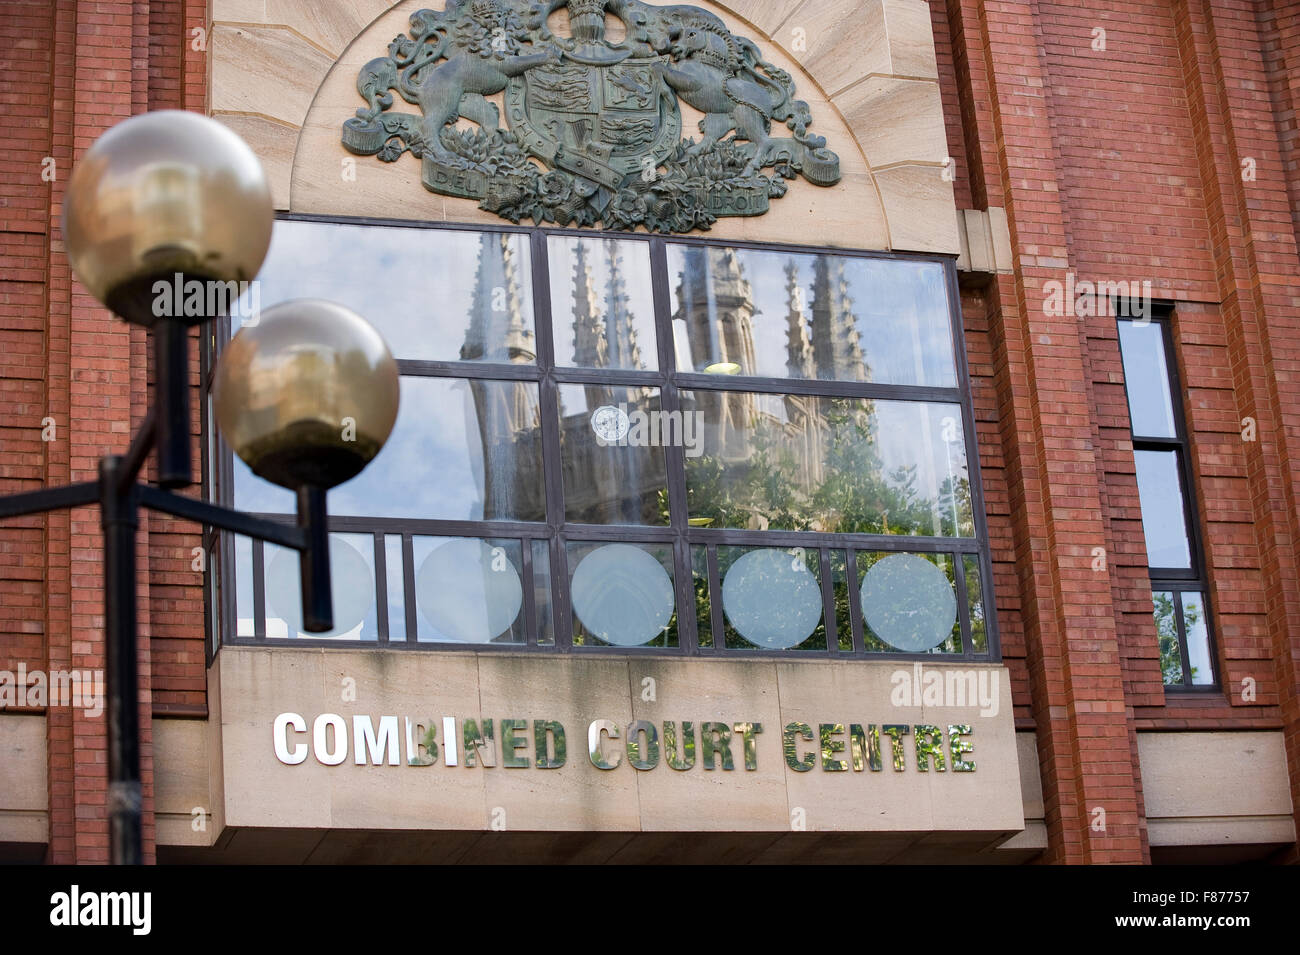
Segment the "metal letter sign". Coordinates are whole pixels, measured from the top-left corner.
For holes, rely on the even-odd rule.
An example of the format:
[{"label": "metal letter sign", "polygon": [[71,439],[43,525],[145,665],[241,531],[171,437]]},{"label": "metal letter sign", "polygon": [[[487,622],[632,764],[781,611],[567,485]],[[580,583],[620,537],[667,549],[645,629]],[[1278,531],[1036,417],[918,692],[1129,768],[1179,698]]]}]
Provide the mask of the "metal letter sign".
[{"label": "metal letter sign", "polygon": [[[655,6],[633,0],[448,0],[446,11],[421,10],[412,15],[410,36],[395,37],[386,56],[369,61],[360,71],[356,88],[369,105],[343,124],[342,144],[351,152],[394,163],[407,150],[422,161],[422,182],[433,193],[480,200],[480,207],[508,219],[670,233],[708,228],[718,217],[762,214],[796,174],[821,187],[840,181],[839,160],[821,137],[807,133],[812,118],[807,103],[797,99],[791,75],[764,60],[754,42],[731,33],[717,16],[691,5]],[[679,100],[703,115],[698,125],[701,138],[683,140]],[[571,37],[550,33],[548,16],[565,7]],[[605,39],[607,14],[623,22],[626,36],[616,44]],[[392,111],[394,90],[422,113]],[[486,98],[503,93],[507,128],[502,128],[499,105]],[[784,123],[792,135],[772,136],[772,122]]]}]

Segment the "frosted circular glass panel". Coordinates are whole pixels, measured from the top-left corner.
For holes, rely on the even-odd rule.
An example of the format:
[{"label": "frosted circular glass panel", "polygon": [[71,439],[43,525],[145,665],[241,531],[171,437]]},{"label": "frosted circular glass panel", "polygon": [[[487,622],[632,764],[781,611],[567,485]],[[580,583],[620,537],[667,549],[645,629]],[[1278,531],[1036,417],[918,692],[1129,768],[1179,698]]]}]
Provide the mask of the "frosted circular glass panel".
[{"label": "frosted circular glass panel", "polygon": [[[300,633],[304,637],[315,639],[344,636],[362,624],[374,601],[374,574],[364,557],[346,541],[331,536],[329,543],[330,573],[335,629],[322,633]],[[268,616],[282,618],[290,629],[302,626],[300,562],[296,551],[280,550],[269,563],[267,573],[267,594]]]},{"label": "frosted circular glass panel", "polygon": [[931,649],[943,643],[951,633],[956,619],[956,596],[944,571],[929,561],[913,554],[895,554],[880,559],[869,570],[860,588],[863,614],[869,627],[879,638],[900,651],[917,652]]},{"label": "frosted circular glass panel", "polygon": [[652,555],[637,547],[625,544],[608,544],[591,551],[579,563],[572,577],[571,592],[573,609],[584,627],[592,634],[607,643],[618,646],[641,646],[656,638],[670,622],[674,606],[672,581],[666,570]]},{"label": "frosted circular glass panel", "polygon": [[802,559],[783,550],[765,549],[748,552],[731,564],[722,586],[723,607],[729,621],[741,635],[757,646],[773,649],[785,649],[797,646],[810,636],[822,616],[822,590]]},{"label": "frosted circular glass panel", "polygon": [[501,548],[493,547],[480,540],[457,539],[443,542],[424,559],[416,574],[416,597],[420,611],[441,638],[454,642],[473,643],[487,642],[508,630],[518,616],[522,605],[523,589],[518,571]]}]

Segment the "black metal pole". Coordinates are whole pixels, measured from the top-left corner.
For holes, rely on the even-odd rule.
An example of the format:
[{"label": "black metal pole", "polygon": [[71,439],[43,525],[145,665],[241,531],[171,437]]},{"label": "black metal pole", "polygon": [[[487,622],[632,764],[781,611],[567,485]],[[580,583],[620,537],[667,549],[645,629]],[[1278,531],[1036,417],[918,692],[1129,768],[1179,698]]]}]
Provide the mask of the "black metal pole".
[{"label": "black metal pole", "polygon": [[306,534],[306,545],[301,554],[301,596],[304,630],[315,634],[333,629],[332,598],[330,569],[328,527],[326,507],[326,490],[313,486],[302,486],[297,490],[298,524]]},{"label": "black metal pole", "polygon": [[163,320],[153,326],[156,388],[154,400],[158,485],[165,488],[188,487],[192,482],[192,473],[189,368],[189,328],[177,321]]},{"label": "black metal pole", "polygon": [[110,826],[111,863],[137,865],[142,863],[141,807],[142,793],[140,773],[137,650],[136,536],[139,523],[135,485],[121,481],[122,457],[113,455],[100,460],[101,520],[104,537],[104,587],[108,706],[109,778],[107,804]]}]

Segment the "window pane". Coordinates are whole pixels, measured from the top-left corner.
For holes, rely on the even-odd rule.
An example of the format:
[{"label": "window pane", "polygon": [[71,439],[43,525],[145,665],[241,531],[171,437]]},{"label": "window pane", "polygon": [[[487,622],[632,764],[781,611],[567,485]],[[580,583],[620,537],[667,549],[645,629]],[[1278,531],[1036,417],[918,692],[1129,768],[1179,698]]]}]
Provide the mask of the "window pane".
[{"label": "window pane", "polygon": [[719,546],[718,557],[722,600],[729,648],[754,648],[772,650],[797,649],[826,650],[819,555],[818,549]]},{"label": "window pane", "polygon": [[947,404],[696,390],[681,395],[686,433],[702,429],[702,444],[686,448],[686,472],[691,522],[699,526],[941,536],[973,536],[973,523],[960,406]]},{"label": "window pane", "polygon": [[234,537],[234,547],[236,606],[236,637],[255,637],[254,601],[252,565],[253,541],[246,536],[238,535]]},{"label": "window pane", "polygon": [[403,359],[462,360],[532,363],[535,359],[530,256],[527,236],[518,233],[470,232],[277,220],[265,265],[259,275],[260,308],[300,296],[329,299],[352,308],[378,328],[396,357]]},{"label": "window pane", "polygon": [[896,652],[962,653],[962,644],[956,597],[953,558],[949,554],[858,552],[857,562],[865,644],[868,651]]},{"label": "window pane", "polygon": [[463,643],[521,644],[527,641],[525,632],[521,541],[496,539],[417,537],[413,541],[418,637],[420,641]]},{"label": "window pane", "polygon": [[552,589],[550,569],[549,546],[546,540],[533,540],[531,544],[532,550],[532,567],[538,635],[537,639],[538,645],[554,645],[555,639],[554,612],[552,606]]},{"label": "window pane", "polygon": [[406,623],[403,548],[401,535],[389,534],[384,537],[386,580],[386,589],[388,604],[388,623],[389,641],[394,642],[405,641],[407,630]]},{"label": "window pane", "polygon": [[[545,517],[538,391],[536,383],[404,376],[401,380],[401,401],[394,429],[381,452],[360,475],[330,491],[327,505],[332,516],[402,517],[416,519],[544,521]],[[294,513],[294,494],[257,477],[234,456],[235,507],[257,513]]]},{"label": "window pane", "polygon": [[987,630],[979,560],[977,556],[967,554],[962,557],[966,578],[966,586],[970,623],[972,646],[975,653],[987,652]]},{"label": "window pane", "polygon": [[373,537],[365,534],[330,534],[329,547],[330,571],[333,605],[334,629],[325,633],[307,633],[302,628],[300,557],[296,551],[269,544],[265,545],[266,638],[296,638],[377,641],[377,619]]},{"label": "window pane", "polygon": [[953,387],[956,383],[944,269],[937,263],[672,245],[667,248],[678,371],[719,371],[750,376],[859,381]]},{"label": "window pane", "polygon": [[1136,474],[1149,567],[1190,569],[1190,549],[1179,473],[1177,451],[1135,451]]},{"label": "window pane", "polygon": [[1138,436],[1171,438],[1176,436],[1162,326],[1157,322],[1137,324],[1131,321],[1119,321],[1119,331],[1123,366],[1133,434]]},{"label": "window pane", "polygon": [[1191,670],[1191,684],[1196,685],[1211,685],[1215,682],[1213,665],[1211,659],[1208,632],[1208,615],[1202,594],[1195,592],[1182,592],[1180,596],[1187,643],[1188,659]]},{"label": "window pane", "polygon": [[1152,593],[1154,619],[1157,632],[1163,682],[1167,686],[1183,684],[1183,674],[1174,600],[1174,593],[1165,591]]},{"label": "window pane", "polygon": [[559,387],[561,451],[567,521],[578,523],[654,525],[669,524],[664,445],[681,437],[680,416],[669,423],[661,412],[658,388],[565,384]]},{"label": "window pane", "polygon": [[643,241],[552,236],[548,240],[548,252],[556,364],[562,366],[648,370],[658,369],[649,244]]},{"label": "window pane", "polygon": [[853,648],[853,637],[846,551],[841,550],[829,550],[833,603],[835,610],[835,631],[837,647],[841,652],[851,652]]},{"label": "window pane", "polygon": [[708,648],[713,647],[711,613],[711,604],[709,596],[707,547],[699,545],[690,547],[696,612],[697,642],[699,647]]},{"label": "window pane", "polygon": [[573,614],[573,642],[575,646],[593,645],[674,647],[678,645],[673,584],[673,557],[671,544],[584,543],[570,542],[567,549]]},{"label": "window pane", "polygon": [[545,515],[538,390],[534,382],[402,377],[401,404],[394,431],[380,454],[359,476],[330,492],[329,513],[339,516],[375,516],[426,519],[544,521]]}]

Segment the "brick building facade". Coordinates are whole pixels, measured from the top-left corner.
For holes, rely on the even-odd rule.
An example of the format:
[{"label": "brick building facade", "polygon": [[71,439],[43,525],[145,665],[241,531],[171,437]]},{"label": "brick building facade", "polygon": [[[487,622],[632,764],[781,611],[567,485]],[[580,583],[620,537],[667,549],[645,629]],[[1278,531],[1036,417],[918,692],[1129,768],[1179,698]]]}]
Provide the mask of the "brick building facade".
[{"label": "brick building facade", "polygon": [[[1297,861],[1295,827],[1300,824],[1300,76],[1300,7],[1285,0],[1125,0],[1101,6],[1028,0],[929,0],[928,9],[946,142],[932,172],[953,188],[961,247],[958,275],[1002,651],[1012,693],[1027,794],[1040,787],[1039,830],[1027,829],[1009,859],[1055,863],[1139,863],[1177,859]],[[147,337],[113,318],[73,280],[58,223],[68,172],[101,131],[138,112],[170,108],[221,113],[210,88],[220,34],[264,22],[299,24],[304,56],[333,58],[352,35],[329,4],[184,0],[0,0],[0,97],[6,154],[0,177],[0,488],[6,493],[95,478],[98,456],[122,450],[146,410]],[[1153,299],[1168,303],[1211,614],[1217,689],[1192,694],[1163,685],[1116,318],[1047,314],[1044,288],[1071,280],[1150,282]],[[157,754],[158,727],[213,720],[202,574],[194,569],[197,527],[149,514],[140,535],[141,704],[146,858],[203,858],[155,827],[155,809],[174,784]],[[99,513],[82,509],[0,526],[0,670],[103,669],[104,659]],[[0,850],[9,857],[62,863],[106,861],[106,721],[73,708],[13,706],[0,713],[5,763],[42,768],[0,794]],[[831,64],[858,55],[828,23],[872,7],[857,0],[736,1],[722,6],[799,64],[829,98],[839,91]],[[1198,777],[1238,765],[1222,755],[1260,744],[1280,810],[1207,795],[1203,807],[1176,805],[1159,751],[1203,753]],[[222,118],[244,135],[263,117],[227,104]],[[365,24],[393,3],[342,4]],[[288,57],[256,68],[266,84],[297,65]],[[885,17],[916,14],[921,0],[884,3]]]}]

